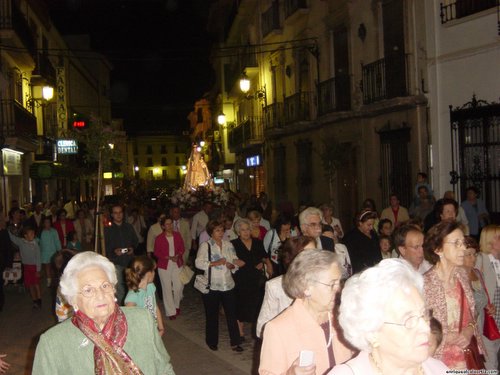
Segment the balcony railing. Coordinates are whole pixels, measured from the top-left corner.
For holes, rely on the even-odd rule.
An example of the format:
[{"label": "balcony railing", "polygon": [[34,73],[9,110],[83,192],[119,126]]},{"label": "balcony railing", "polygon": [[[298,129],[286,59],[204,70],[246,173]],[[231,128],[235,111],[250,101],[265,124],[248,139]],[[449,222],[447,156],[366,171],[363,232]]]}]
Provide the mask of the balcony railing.
[{"label": "balcony railing", "polygon": [[37,128],[36,117],[14,100],[2,100],[0,103],[1,110],[0,127],[4,137],[23,137],[32,138],[37,136]]},{"label": "balcony railing", "polygon": [[450,4],[440,4],[440,11],[441,23],[443,24],[454,19],[459,19],[482,11],[497,6],[497,0],[457,0]]},{"label": "balcony railing", "polygon": [[32,76],[39,76],[45,78],[50,82],[51,82],[55,85],[56,76],[56,72],[51,62],[46,55],[42,54],[43,53],[38,53],[36,57],[36,64],[35,68],[32,73]]},{"label": "balcony railing", "polygon": [[241,64],[240,71],[243,71],[245,68],[258,67],[256,55],[257,57],[256,51],[254,46],[248,46],[244,48],[243,49],[240,53],[241,59],[240,57]]},{"label": "balcony railing", "polygon": [[362,66],[362,82],[363,100],[364,104],[368,104],[382,100],[397,97],[408,96],[407,56],[400,53],[390,57],[391,59],[384,58]]},{"label": "balcony railing", "polygon": [[283,103],[277,102],[268,105],[264,108],[265,116],[265,124],[266,130],[277,128],[282,128],[284,124],[284,118]]},{"label": "balcony railing", "polygon": [[273,2],[270,8],[262,14],[262,20],[261,24],[262,30],[262,36],[265,37],[274,30],[280,29],[279,6],[278,0]]},{"label": "balcony railing", "polygon": [[350,110],[351,105],[350,84],[350,77],[347,75],[340,75],[338,76],[319,83],[319,114],[322,115],[331,112],[337,111]]},{"label": "balcony railing", "polygon": [[285,0],[285,17],[287,18],[294,14],[294,13],[300,9],[307,9],[307,0]]},{"label": "balcony railing", "polygon": [[34,56],[36,52],[36,45],[34,36],[27,21],[18,8],[13,0],[0,0],[0,31],[5,30],[13,30],[31,55]]},{"label": "balcony railing", "polygon": [[285,98],[284,103],[284,107],[285,123],[288,124],[299,121],[306,121],[310,120],[310,104],[311,92],[300,92]]},{"label": "balcony railing", "polygon": [[263,142],[263,124],[262,117],[250,117],[246,119],[246,120],[229,131],[228,140],[230,150],[234,150],[240,148],[244,148],[254,144]]}]

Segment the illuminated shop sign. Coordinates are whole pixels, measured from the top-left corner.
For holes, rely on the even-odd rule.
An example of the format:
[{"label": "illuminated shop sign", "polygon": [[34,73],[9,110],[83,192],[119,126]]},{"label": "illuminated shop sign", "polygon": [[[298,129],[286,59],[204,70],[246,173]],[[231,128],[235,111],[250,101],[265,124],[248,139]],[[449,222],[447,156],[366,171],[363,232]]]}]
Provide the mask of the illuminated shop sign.
[{"label": "illuminated shop sign", "polygon": [[57,153],[60,154],[77,154],[78,152],[78,146],[76,140],[72,139],[60,139],[58,140],[57,141]]},{"label": "illuminated shop sign", "polygon": [[254,155],[256,156],[247,157],[246,160],[246,166],[249,167],[253,167],[258,166],[261,164],[260,157],[259,155]]},{"label": "illuminated shop sign", "polygon": [[4,175],[8,176],[11,175],[22,175],[22,164],[21,157],[23,153],[18,151],[6,148],[2,148],[3,169]]}]

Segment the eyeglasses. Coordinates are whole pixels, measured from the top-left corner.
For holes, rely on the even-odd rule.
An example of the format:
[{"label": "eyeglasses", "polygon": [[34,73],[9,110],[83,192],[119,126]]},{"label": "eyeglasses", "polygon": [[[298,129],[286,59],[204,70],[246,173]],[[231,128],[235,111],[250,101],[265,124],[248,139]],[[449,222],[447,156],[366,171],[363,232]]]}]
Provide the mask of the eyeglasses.
[{"label": "eyeglasses", "polygon": [[432,317],[432,313],[431,310],[426,310],[420,315],[412,315],[407,318],[403,323],[388,322],[384,322],[384,324],[387,324],[401,326],[405,327],[407,329],[414,329],[418,324],[420,319],[422,319],[426,322],[429,322]]},{"label": "eyeglasses", "polygon": [[474,253],[470,252],[470,253],[466,252],[465,254],[464,252],[464,256],[470,256],[477,257],[478,255],[478,253],[476,252],[472,252]]},{"label": "eyeglasses", "polygon": [[466,247],[465,240],[463,239],[457,239],[454,241],[444,241],[444,243],[452,244],[453,246],[457,248],[461,246]]},{"label": "eyeglasses", "polygon": [[315,223],[317,222],[312,222],[314,223],[308,223],[305,225],[315,228],[321,228],[321,224],[322,225],[320,222]]},{"label": "eyeglasses", "polygon": [[114,293],[115,289],[113,285],[112,284],[108,282],[104,282],[99,288],[96,288],[92,286],[88,285],[84,286],[80,292],[78,293],[80,294],[87,298],[91,298],[95,296],[97,289],[101,289],[102,293],[107,294]]},{"label": "eyeglasses", "polygon": [[332,290],[335,288],[340,286],[341,282],[341,280],[339,279],[333,281],[333,283],[325,283],[321,281],[313,279],[311,279],[311,281],[330,287],[331,291]]}]

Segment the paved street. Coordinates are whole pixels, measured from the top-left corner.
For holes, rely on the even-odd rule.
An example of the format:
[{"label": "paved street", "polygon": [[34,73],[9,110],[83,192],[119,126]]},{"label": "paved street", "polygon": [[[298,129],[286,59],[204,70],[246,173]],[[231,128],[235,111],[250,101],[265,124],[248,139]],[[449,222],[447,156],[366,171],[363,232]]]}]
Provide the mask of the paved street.
[{"label": "paved street", "polygon": [[[224,316],[221,316],[220,326],[221,332],[218,352],[212,352],[206,346],[204,340],[204,314],[200,295],[189,285],[185,290],[185,297],[181,305],[181,316],[174,321],[166,320],[166,332],[163,338],[167,349],[172,358],[172,362],[177,375],[185,375],[198,374],[202,375],[231,374],[240,375],[257,373],[254,363],[254,342],[250,340],[243,344],[245,351],[241,353],[231,352]],[[33,310],[28,294],[18,287],[10,286],[6,289],[6,305],[0,315],[0,353],[8,354],[7,360],[12,365],[9,374],[31,374],[31,369],[34,353],[39,335],[56,323],[52,315],[49,292],[45,287],[43,305],[42,310]],[[249,331],[245,336],[250,337]]]}]

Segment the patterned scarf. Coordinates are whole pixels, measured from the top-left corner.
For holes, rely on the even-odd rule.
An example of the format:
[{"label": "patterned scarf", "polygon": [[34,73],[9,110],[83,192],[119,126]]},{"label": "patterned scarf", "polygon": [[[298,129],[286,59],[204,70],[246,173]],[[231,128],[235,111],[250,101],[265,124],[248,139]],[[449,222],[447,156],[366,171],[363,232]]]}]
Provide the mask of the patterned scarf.
[{"label": "patterned scarf", "polygon": [[80,311],[76,312],[72,319],[72,323],[81,330],[84,335],[94,343],[94,353],[95,375],[117,375],[122,374],[143,375],[142,372],[123,349],[127,337],[128,327],[125,315],[119,307],[115,304],[115,310],[108,319],[102,330],[99,330],[94,321]]}]

